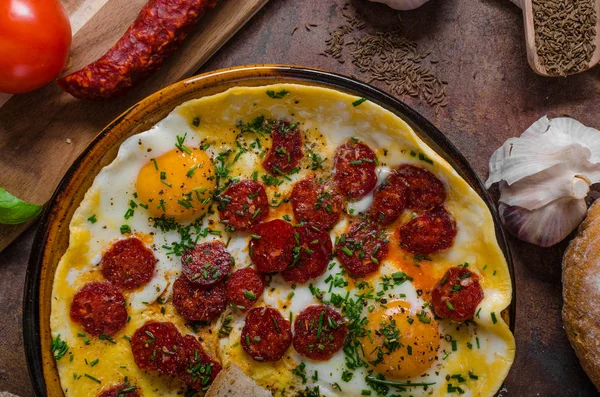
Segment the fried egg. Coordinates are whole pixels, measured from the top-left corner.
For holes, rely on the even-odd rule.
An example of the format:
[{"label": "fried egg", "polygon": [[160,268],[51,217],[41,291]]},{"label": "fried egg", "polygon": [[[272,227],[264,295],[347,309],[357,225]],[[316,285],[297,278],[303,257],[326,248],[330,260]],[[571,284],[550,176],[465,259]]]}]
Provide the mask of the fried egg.
[{"label": "fried egg", "polygon": [[[186,389],[177,379],[144,371],[135,364],[128,339],[149,319],[173,322],[182,334],[198,335],[204,348],[224,365],[234,363],[259,384],[279,396],[315,395],[332,396],[355,396],[405,392],[412,396],[444,396],[455,393],[470,396],[492,396],[500,387],[514,359],[515,341],[502,315],[512,297],[509,269],[496,240],[493,218],[484,202],[444,159],[424,143],[402,119],[374,103],[331,89],[291,84],[281,84],[262,87],[234,87],[222,93],[186,102],[149,130],[124,140],[115,159],[98,174],[70,222],[70,243],[58,266],[54,281],[51,320],[52,337],[66,343],[70,349],[56,362],[65,396],[94,396],[125,380],[136,386],[143,396],[174,396]],[[334,256],[324,274],[304,284],[288,284],[280,274],[268,275],[267,286],[255,305],[273,307],[292,322],[303,309],[312,304],[328,303],[345,316],[350,331],[344,347],[324,362],[305,358],[290,347],[282,359],[275,362],[256,362],[242,348],[240,341],[246,313],[230,306],[217,320],[207,324],[193,324],[183,319],[172,305],[172,285],[182,272],[181,254],[190,244],[221,240],[235,261],[234,270],[252,266],[248,248],[252,232],[238,232],[221,223],[213,195],[232,180],[253,179],[265,185],[271,208],[267,219],[295,219],[289,199],[294,184],[312,173],[330,177],[336,149],[352,137],[368,145],[377,155],[378,184],[383,183],[393,167],[408,163],[427,169],[443,182],[447,191],[446,207],[456,220],[457,234],[451,248],[426,256],[413,255],[400,247],[395,229],[415,215],[407,210],[389,228],[389,251],[376,272],[357,280],[350,278]],[[68,314],[75,293],[88,282],[104,280],[99,266],[103,255],[116,241],[135,236],[153,251],[157,264],[149,284],[123,293],[129,317],[126,327],[110,338],[90,337]],[[472,320],[462,323],[436,318],[430,306],[431,290],[449,267],[463,265],[477,273],[485,296]],[[261,165],[272,139],[251,127],[260,119],[283,119],[297,124],[303,136],[304,156],[296,172],[278,176],[269,175]],[[348,231],[349,223],[373,204],[373,191],[360,200],[348,202],[340,221],[329,233],[333,243]]]}]

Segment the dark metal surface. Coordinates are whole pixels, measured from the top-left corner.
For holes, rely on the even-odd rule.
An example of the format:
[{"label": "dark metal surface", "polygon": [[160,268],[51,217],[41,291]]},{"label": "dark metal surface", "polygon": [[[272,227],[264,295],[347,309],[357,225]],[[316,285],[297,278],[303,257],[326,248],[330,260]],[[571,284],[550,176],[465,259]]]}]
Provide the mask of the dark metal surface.
[{"label": "dark metal surface", "polygon": [[[518,135],[534,121],[545,114],[552,116],[568,115],[596,128],[600,127],[600,72],[599,68],[567,78],[545,78],[535,75],[528,66],[525,54],[521,11],[507,0],[432,0],[420,9],[402,13],[406,34],[422,48],[433,51],[429,58],[440,62],[429,66],[441,78],[448,81],[449,106],[438,113],[410,97],[404,100],[437,126],[464,155],[482,179],[486,178],[489,157],[507,138]],[[560,263],[566,242],[546,250],[508,238],[514,260],[518,295],[516,321],[517,358],[507,379],[503,396],[584,397],[597,395],[578,362],[565,336],[560,319],[561,300]],[[318,54],[324,50],[327,32],[344,22],[340,12],[344,0],[272,0],[269,4],[204,67],[201,72],[247,63],[283,63],[305,65],[361,77],[349,60],[342,64]],[[0,388],[27,397],[33,395],[24,360],[21,320],[22,294],[26,265],[33,238],[32,229],[0,254],[0,319]],[[350,4],[363,10],[372,25],[390,25],[397,20],[396,13],[382,5],[369,3],[365,0],[354,0]],[[318,24],[310,32],[305,29],[305,23]],[[290,34],[294,27],[299,27],[294,36]],[[374,84],[385,90],[385,85]]]}]

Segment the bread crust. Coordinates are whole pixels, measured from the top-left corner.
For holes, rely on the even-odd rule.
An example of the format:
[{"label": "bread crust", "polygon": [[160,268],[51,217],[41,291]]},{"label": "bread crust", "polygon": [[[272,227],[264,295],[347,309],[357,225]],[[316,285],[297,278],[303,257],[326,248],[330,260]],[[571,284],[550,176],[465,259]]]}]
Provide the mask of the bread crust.
[{"label": "bread crust", "polygon": [[567,336],[583,368],[598,390],[600,390],[600,303],[600,250],[600,200],[596,200],[589,209],[586,218],[579,228],[578,234],[570,243],[564,255],[562,264],[563,302],[562,318]]},{"label": "bread crust", "polygon": [[229,363],[216,377],[204,397],[272,397],[272,393],[257,385],[255,381],[244,373],[239,367],[232,363]]}]

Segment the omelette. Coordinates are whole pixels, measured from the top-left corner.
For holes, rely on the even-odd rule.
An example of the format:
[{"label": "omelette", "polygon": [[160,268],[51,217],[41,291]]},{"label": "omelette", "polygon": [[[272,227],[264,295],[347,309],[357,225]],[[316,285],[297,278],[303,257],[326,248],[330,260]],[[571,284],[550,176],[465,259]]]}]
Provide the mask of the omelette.
[{"label": "omelette", "polygon": [[51,313],[52,347],[65,396],[167,396],[204,394],[221,368],[232,362],[274,396],[448,396],[494,396],[514,362],[515,340],[501,314],[510,304],[512,289],[507,263],[497,242],[492,217],[484,202],[444,159],[426,145],[402,119],[368,100],[325,88],[288,84],[237,88],[182,104],[151,129],[124,140],[115,159],[98,174],[71,220],[69,245],[55,272]]}]

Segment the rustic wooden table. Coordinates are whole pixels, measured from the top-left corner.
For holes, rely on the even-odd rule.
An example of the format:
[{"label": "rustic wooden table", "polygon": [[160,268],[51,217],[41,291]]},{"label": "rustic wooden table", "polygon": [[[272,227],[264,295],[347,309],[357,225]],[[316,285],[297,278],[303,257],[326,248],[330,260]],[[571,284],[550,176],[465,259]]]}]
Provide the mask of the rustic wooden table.
[{"label": "rustic wooden table", "polygon": [[[550,116],[569,115],[590,126],[600,127],[597,115],[600,108],[600,69],[564,79],[541,78],[532,72],[526,61],[521,11],[507,0],[433,0],[419,10],[401,13],[406,35],[419,43],[420,48],[433,51],[431,58],[440,61],[430,66],[441,78],[448,81],[449,106],[436,114],[433,109],[413,98],[404,98],[407,102],[441,129],[464,154],[483,179],[487,177],[488,160],[493,151],[508,138],[519,134],[534,121],[546,113]],[[516,324],[517,358],[507,379],[502,396],[595,396],[595,390],[580,367],[563,331],[560,317],[561,303],[561,259],[566,243],[544,250],[510,238],[509,243],[514,258],[517,290],[517,320]],[[358,73],[350,62],[341,63],[319,55],[324,49],[328,31],[343,23],[340,9],[345,0],[273,0],[199,72],[248,63],[287,63],[321,68],[349,75]],[[7,390],[25,397],[33,395],[29,381],[23,350],[22,327],[22,292],[29,252],[37,226],[33,226],[0,255],[0,390]],[[364,0],[353,0],[352,5],[364,12],[373,24],[387,23],[396,18],[395,13],[383,5],[368,3]],[[318,24],[309,31],[305,27],[306,23]],[[294,26],[299,29],[291,36]]]}]

